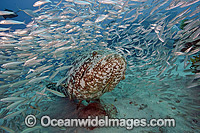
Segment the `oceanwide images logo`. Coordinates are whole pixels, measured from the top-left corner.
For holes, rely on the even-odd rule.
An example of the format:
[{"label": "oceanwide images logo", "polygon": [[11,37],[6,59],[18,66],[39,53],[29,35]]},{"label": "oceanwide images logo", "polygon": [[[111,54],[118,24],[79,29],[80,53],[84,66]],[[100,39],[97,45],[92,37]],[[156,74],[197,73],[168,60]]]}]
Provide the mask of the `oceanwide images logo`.
[{"label": "oceanwide images logo", "polygon": [[66,127],[99,127],[115,127],[113,126],[126,127],[128,129],[133,129],[133,125],[135,125],[135,124],[139,126],[145,126],[146,121],[145,119],[141,120],[143,121],[143,125],[138,125],[138,121],[134,121],[133,119],[124,120],[126,119],[108,119],[108,116],[105,116],[105,119],[99,119],[97,115],[95,118],[91,118],[89,115],[87,119],[64,119],[66,120],[60,119],[52,119],[48,116],[43,116],[41,120],[41,125],[44,127],[50,127],[48,126],[57,127],[55,126],[61,127],[65,126]]},{"label": "oceanwide images logo", "polygon": [[[175,125],[175,120],[173,119],[151,119],[148,124],[146,119],[111,119],[106,116],[103,118],[99,118],[97,115],[95,118],[91,118],[91,116],[87,116],[89,117],[85,119],[52,119],[48,116],[47,115],[41,117],[40,122],[41,126],[46,127],[68,127],[124,127],[129,130],[134,128],[135,127],[146,127],[152,126],[150,127],[160,126],[158,127],[165,126],[170,126],[174,127]],[[29,127],[34,127],[36,124],[36,117],[33,115],[28,115],[25,119],[25,124]]]}]

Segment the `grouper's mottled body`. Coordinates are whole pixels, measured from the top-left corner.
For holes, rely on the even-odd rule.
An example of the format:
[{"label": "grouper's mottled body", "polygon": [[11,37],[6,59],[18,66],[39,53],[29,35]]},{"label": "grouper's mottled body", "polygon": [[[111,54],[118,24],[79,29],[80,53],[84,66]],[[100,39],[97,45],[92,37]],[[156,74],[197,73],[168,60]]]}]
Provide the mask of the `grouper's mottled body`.
[{"label": "grouper's mottled body", "polygon": [[73,67],[69,70],[68,74],[68,78],[61,84],[64,88],[62,90],[63,93],[67,94],[70,98],[74,98],[80,100],[93,100],[98,99],[106,92],[112,91],[114,88],[120,81],[121,80],[125,78],[126,62],[124,58],[119,54],[115,52],[107,50],[105,51],[94,51],[81,57],[78,59],[73,63]]}]

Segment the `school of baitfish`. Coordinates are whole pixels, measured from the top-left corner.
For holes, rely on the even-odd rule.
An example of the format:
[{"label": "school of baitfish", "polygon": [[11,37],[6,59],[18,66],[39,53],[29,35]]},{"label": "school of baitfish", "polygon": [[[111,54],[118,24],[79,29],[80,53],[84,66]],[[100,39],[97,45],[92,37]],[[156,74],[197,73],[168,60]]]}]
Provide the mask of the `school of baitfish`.
[{"label": "school of baitfish", "polygon": [[[20,10],[32,17],[32,21],[27,24],[21,21],[8,19],[0,21],[1,26],[11,24],[15,25],[20,24],[26,25],[26,28],[13,31],[9,28],[0,28],[0,102],[1,113],[0,111],[1,124],[0,128],[8,132],[30,132],[42,128],[38,126],[29,129],[24,124],[24,118],[26,114],[30,114],[34,112],[40,113],[40,102],[45,101],[50,102],[49,92],[59,96],[64,97],[66,96],[58,91],[52,90],[45,86],[49,83],[56,83],[56,86],[64,86],[69,97],[74,97],[80,100],[92,100],[98,98],[106,92],[113,90],[120,80],[126,79],[122,81],[132,82],[129,77],[137,79],[137,87],[142,89],[146,86],[155,86],[158,82],[163,85],[154,94],[159,95],[160,100],[165,100],[178,109],[179,115],[187,120],[185,115],[190,111],[199,112],[199,90],[194,88],[200,87],[200,73],[191,73],[189,60],[192,56],[200,54],[200,23],[199,19],[200,5],[199,0],[62,0],[58,1],[50,0],[40,0],[34,3],[33,7],[38,7],[37,10],[22,9]],[[189,101],[188,108],[182,105],[176,105],[169,100],[176,94],[176,90],[165,88],[171,84],[166,82],[167,79],[181,80],[184,78],[176,71],[181,67],[178,63],[183,64],[184,72],[189,72],[190,74],[185,76],[189,79],[186,89],[191,89],[198,95],[194,99],[186,95],[178,95],[178,97]],[[193,125],[186,124],[191,131],[195,131],[199,130],[199,116],[196,116]],[[10,15],[14,12],[4,11],[0,11],[0,15]],[[184,28],[182,30],[177,26],[186,19]],[[15,119],[23,121],[21,123],[14,123]],[[186,46],[185,43],[192,43],[195,45]],[[165,94],[170,97],[161,97]],[[198,61],[193,65],[199,65]],[[200,67],[195,67],[199,71]],[[176,100],[177,104],[181,100]],[[178,61],[181,57],[181,63]],[[184,113],[179,113],[183,110]]]}]

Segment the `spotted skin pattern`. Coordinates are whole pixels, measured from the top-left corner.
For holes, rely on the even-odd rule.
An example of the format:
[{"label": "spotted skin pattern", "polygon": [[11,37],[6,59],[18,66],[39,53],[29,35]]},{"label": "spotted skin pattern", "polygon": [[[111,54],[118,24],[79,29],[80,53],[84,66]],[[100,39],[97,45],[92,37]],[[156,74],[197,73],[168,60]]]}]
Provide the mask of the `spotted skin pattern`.
[{"label": "spotted skin pattern", "polygon": [[73,98],[80,100],[92,100],[99,99],[104,93],[112,91],[115,87],[120,81],[121,80],[125,79],[126,61],[121,55],[115,52],[108,50],[110,51],[93,51],[77,61],[75,61],[74,65],[75,66],[70,69],[68,74],[69,76],[63,85],[66,90],[67,93],[71,100]]}]

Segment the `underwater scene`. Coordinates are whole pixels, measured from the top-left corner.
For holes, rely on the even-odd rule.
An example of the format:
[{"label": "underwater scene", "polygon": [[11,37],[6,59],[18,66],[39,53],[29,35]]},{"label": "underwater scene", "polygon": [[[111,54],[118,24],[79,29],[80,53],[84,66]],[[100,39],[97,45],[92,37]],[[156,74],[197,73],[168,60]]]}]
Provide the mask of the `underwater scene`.
[{"label": "underwater scene", "polygon": [[200,132],[200,0],[0,0],[0,133],[60,133],[110,133],[114,132],[119,133],[125,132],[136,133],[196,133]]}]

